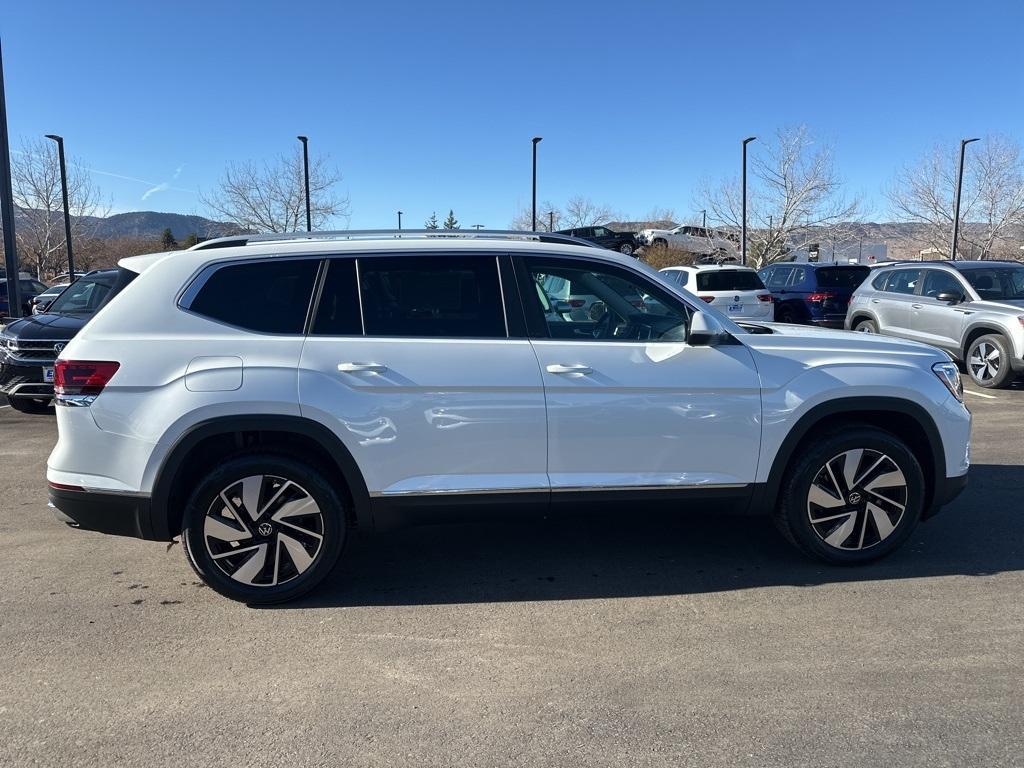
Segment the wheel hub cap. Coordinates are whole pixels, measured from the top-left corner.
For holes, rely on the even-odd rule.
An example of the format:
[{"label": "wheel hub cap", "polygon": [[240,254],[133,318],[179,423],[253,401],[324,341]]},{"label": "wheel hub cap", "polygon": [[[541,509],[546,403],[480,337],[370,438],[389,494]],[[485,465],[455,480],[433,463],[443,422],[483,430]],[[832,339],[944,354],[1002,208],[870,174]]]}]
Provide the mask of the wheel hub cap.
[{"label": "wheel hub cap", "polygon": [[983,382],[989,381],[998,375],[1001,362],[999,350],[995,345],[986,342],[977,345],[970,356],[969,365],[970,371],[974,379]]},{"label": "wheel hub cap", "polygon": [[268,475],[253,475],[235,482],[222,490],[208,508],[204,521],[204,540],[208,553],[216,566],[231,579],[254,587],[269,587],[284,583],[298,577],[312,566],[321,551],[324,533],[324,518],[315,501],[305,489],[286,478]]},{"label": "wheel hub cap", "polygon": [[844,550],[863,550],[879,544],[891,535],[902,519],[908,504],[908,486],[903,472],[892,458],[881,452],[870,449],[852,449],[834,457],[824,464],[815,476],[808,491],[807,508],[808,519],[816,535],[829,546]]}]

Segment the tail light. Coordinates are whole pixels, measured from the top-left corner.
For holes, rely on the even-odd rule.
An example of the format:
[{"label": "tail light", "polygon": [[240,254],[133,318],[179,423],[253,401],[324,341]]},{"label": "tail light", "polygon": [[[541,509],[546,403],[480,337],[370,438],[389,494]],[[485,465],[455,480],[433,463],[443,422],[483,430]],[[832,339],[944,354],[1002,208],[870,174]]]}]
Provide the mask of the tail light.
[{"label": "tail light", "polygon": [[773,302],[773,296],[770,294],[758,294],[757,297],[759,301],[769,303]]},{"label": "tail light", "polygon": [[700,299],[709,304],[713,302],[715,298],[714,296],[699,296]]},{"label": "tail light", "polygon": [[835,294],[831,293],[823,292],[815,292],[817,293],[812,293],[807,296],[807,300],[813,302],[821,302],[826,300],[835,298]]},{"label": "tail light", "polygon": [[57,360],[54,367],[54,391],[59,403],[61,397],[70,398],[89,398],[89,402],[99,394],[109,382],[119,368],[119,363],[110,361],[91,361]]}]

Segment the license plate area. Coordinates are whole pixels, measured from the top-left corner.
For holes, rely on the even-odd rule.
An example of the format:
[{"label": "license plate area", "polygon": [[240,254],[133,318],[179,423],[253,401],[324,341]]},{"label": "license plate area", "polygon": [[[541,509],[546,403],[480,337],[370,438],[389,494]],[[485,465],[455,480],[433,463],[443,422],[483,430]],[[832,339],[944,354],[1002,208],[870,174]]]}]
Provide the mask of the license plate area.
[{"label": "license plate area", "polygon": [[46,383],[54,383],[54,367],[43,367],[43,381]]},{"label": "license plate area", "polygon": [[740,304],[729,304],[727,310],[729,314],[738,314],[743,313],[744,305]]}]

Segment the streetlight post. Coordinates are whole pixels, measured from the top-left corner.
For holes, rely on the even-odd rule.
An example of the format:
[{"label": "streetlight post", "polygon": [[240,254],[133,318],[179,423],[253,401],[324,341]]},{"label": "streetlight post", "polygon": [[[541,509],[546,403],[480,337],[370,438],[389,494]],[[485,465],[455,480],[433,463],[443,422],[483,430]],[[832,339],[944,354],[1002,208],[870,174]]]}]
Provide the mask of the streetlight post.
[{"label": "streetlight post", "polygon": [[65,155],[63,138],[58,135],[47,134],[45,137],[56,142],[58,150],[62,192],[64,224],[69,277],[72,282],[75,278],[71,229],[71,223],[69,205],[66,169]]},{"label": "streetlight post", "polygon": [[311,223],[311,209],[310,194],[309,171],[308,142],[308,137],[301,135],[296,137],[303,144],[304,178],[305,204],[306,214],[307,232],[311,232],[312,228]]},{"label": "streetlight post", "polygon": [[482,228],[486,225],[481,224],[476,224],[472,225],[472,227],[477,230],[483,229]]},{"label": "streetlight post", "polygon": [[752,136],[745,138],[742,142],[742,203],[741,264],[746,267],[747,261],[747,145],[757,138]]},{"label": "streetlight post", "polygon": [[554,232],[554,211],[549,211],[549,232]]},{"label": "streetlight post", "polygon": [[978,137],[969,139],[962,139],[960,143],[959,165],[955,195],[954,208],[953,236],[951,246],[951,260],[957,260],[957,244],[959,231],[961,196],[965,155],[965,149],[967,144],[978,141]]},{"label": "streetlight post", "polygon": [[2,58],[2,45],[0,45],[0,225],[2,225],[8,290],[9,310],[10,316],[15,319],[21,316],[20,283],[18,276],[18,261],[16,253],[15,227],[8,132]]},{"label": "streetlight post", "polygon": [[706,229],[707,213],[706,209],[702,209],[702,227]]},{"label": "streetlight post", "polygon": [[532,213],[532,232],[537,230],[536,192],[537,186],[537,144],[542,141],[542,137],[532,137],[532,205],[531,209]]},{"label": "streetlight post", "polygon": [[398,223],[398,230],[400,231],[402,228],[402,217],[403,213],[401,210],[397,211]]}]

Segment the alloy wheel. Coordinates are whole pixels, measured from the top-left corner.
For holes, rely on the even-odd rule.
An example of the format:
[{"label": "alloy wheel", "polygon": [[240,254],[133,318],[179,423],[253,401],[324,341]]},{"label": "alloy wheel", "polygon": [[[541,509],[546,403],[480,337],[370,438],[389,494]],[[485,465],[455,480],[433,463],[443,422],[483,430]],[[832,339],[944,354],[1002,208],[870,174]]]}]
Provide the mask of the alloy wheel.
[{"label": "alloy wheel", "polygon": [[271,475],[251,475],[235,482],[220,491],[207,510],[203,525],[203,537],[210,559],[226,576],[244,585],[256,587],[270,587],[285,583],[300,576],[312,566],[321,551],[324,534],[324,517],[317,503],[307,491],[296,483],[285,478]]},{"label": "alloy wheel", "polygon": [[807,499],[807,515],[812,528],[818,537],[828,545],[841,550],[864,550],[879,544],[891,535],[901,522],[908,504],[908,483],[898,464],[886,454],[872,449],[852,449],[833,457],[823,465],[812,480]]},{"label": "alloy wheel", "polygon": [[970,356],[968,363],[972,377],[981,383],[990,381],[998,376],[1001,364],[1001,357],[999,349],[993,344],[986,342],[981,342],[975,346]]}]

